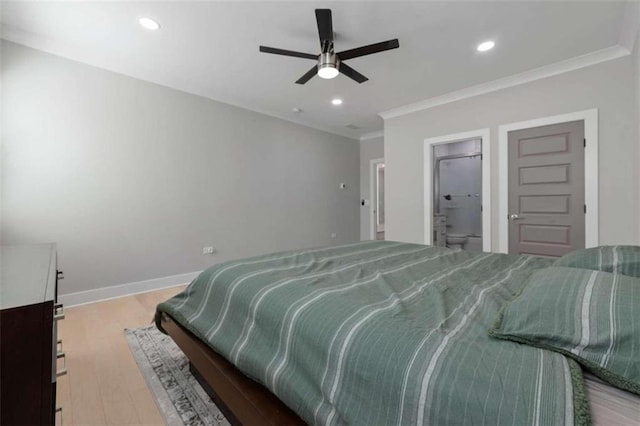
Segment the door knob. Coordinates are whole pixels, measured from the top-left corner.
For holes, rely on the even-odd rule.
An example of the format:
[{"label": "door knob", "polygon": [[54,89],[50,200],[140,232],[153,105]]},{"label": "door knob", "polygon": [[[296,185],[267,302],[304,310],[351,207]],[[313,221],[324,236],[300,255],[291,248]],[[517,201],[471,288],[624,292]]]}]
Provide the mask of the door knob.
[{"label": "door knob", "polygon": [[511,214],[507,217],[511,220],[516,220],[520,219],[519,215],[517,214]]}]

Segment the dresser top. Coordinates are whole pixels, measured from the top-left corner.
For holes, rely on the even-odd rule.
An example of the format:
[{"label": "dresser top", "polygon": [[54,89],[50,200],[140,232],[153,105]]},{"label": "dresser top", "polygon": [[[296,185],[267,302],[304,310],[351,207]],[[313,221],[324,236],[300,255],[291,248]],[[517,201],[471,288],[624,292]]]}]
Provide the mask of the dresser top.
[{"label": "dresser top", "polygon": [[6,246],[0,246],[0,309],[5,309],[45,302],[55,298],[56,263],[56,244],[45,244]]}]

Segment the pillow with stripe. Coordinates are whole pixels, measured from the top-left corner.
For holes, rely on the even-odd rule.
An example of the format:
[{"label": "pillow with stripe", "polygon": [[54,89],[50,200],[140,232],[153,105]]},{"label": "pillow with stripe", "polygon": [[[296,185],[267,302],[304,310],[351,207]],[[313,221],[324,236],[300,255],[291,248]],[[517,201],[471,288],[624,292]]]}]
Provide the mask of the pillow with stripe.
[{"label": "pillow with stripe", "polygon": [[493,337],[522,343],[562,353],[574,359],[590,372],[611,384],[640,395],[640,279],[623,275],[584,269],[559,267],[550,267],[536,271],[529,279],[521,294],[501,309],[498,319],[489,333]]},{"label": "pillow with stripe", "polygon": [[640,246],[601,246],[587,249],[582,249],[571,252],[563,256],[554,262],[553,266],[562,266],[589,269],[622,274],[640,278]]}]

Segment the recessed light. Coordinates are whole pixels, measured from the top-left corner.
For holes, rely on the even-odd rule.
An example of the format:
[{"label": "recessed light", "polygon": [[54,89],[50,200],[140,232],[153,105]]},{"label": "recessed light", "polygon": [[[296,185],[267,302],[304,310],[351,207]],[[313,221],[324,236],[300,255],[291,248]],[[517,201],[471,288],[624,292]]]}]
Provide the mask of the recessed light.
[{"label": "recessed light", "polygon": [[480,52],[484,52],[490,50],[495,46],[495,42],[493,41],[485,41],[477,46],[477,50]]},{"label": "recessed light", "polygon": [[143,28],[154,31],[159,29],[160,26],[158,22],[150,18],[146,17],[143,17],[139,18],[139,23]]},{"label": "recessed light", "polygon": [[331,103],[334,105],[340,105],[344,102],[341,99],[337,98],[336,98],[331,101]]}]

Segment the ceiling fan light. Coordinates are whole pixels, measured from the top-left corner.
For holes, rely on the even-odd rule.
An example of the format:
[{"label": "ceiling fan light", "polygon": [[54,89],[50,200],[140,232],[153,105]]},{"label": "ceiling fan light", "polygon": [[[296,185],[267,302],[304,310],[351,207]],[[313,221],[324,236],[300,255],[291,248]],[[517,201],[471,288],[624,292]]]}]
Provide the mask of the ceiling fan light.
[{"label": "ceiling fan light", "polygon": [[339,73],[339,72],[335,67],[330,64],[324,64],[318,68],[318,76],[324,79],[331,79],[336,77]]}]

